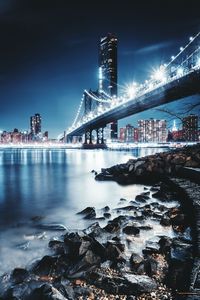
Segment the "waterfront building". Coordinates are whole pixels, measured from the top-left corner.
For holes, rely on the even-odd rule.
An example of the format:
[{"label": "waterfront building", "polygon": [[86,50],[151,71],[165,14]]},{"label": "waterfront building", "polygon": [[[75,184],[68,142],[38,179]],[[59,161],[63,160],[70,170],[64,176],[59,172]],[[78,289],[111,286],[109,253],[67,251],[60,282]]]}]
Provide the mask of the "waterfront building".
[{"label": "waterfront building", "polygon": [[159,120],[151,118],[152,119],[146,120],[138,120],[138,141],[141,142],[166,142],[167,138],[167,124],[166,120]]},{"label": "waterfront building", "polygon": [[183,132],[183,137],[184,141],[198,141],[198,116],[193,114],[191,114],[191,115],[184,117],[182,122]]},{"label": "waterfront building", "polygon": [[132,143],[137,142],[138,142],[138,128],[136,128],[130,124],[127,124],[126,127],[122,128],[120,128],[120,134],[119,138],[120,142]]},{"label": "waterfront building", "polygon": [[[108,33],[107,36],[103,37],[100,39],[99,50],[99,93],[102,93],[103,91],[112,97],[117,97],[117,84],[118,80],[117,67],[117,39],[114,34]],[[118,121],[114,121],[109,125],[110,129],[110,136],[111,140],[117,140],[118,134]]]},{"label": "waterfront building", "polygon": [[120,142],[125,142],[125,128],[120,128],[119,137]]},{"label": "waterfront building", "polygon": [[39,113],[34,114],[36,115],[30,117],[30,130],[32,135],[37,135],[41,133],[41,117]]}]

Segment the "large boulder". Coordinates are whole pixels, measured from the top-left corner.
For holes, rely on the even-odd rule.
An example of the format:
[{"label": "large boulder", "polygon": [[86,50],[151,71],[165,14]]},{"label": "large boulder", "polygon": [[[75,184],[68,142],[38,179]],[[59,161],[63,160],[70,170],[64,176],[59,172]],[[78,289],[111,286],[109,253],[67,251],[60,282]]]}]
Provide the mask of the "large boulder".
[{"label": "large boulder", "polygon": [[107,292],[111,294],[119,294],[134,295],[138,295],[142,293],[147,293],[152,291],[157,288],[157,285],[155,281],[149,277],[144,275],[137,275],[124,273],[122,276],[113,276],[103,275],[99,273],[96,273],[91,275],[92,281],[92,283],[96,285],[98,287],[103,289]]},{"label": "large boulder", "polygon": [[96,215],[95,208],[93,207],[88,207],[83,210],[77,213],[78,214],[83,215],[84,217],[84,219],[92,219],[96,217]]},{"label": "large boulder", "polygon": [[58,290],[51,285],[46,283],[47,284],[44,284],[40,287],[35,289],[31,294],[28,299],[29,300],[64,300],[69,300],[61,294]]}]

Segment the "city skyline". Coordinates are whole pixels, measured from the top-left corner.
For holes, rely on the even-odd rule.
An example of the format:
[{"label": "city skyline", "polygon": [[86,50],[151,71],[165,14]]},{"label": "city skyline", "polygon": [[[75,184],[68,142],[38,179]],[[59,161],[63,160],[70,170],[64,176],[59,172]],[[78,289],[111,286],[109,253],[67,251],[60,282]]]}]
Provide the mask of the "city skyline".
[{"label": "city skyline", "polygon": [[[74,117],[84,90],[91,88],[95,90],[98,86],[98,40],[109,32],[113,32],[118,38],[118,66],[119,88],[134,80],[141,82],[148,78],[153,68],[159,66],[161,62],[168,60],[172,55],[177,53],[182,43],[186,43],[190,35],[196,34],[199,30],[199,21],[197,1],[165,1],[162,5],[157,1],[142,1],[134,3],[127,1],[123,2],[123,10],[120,4],[113,1],[101,2],[98,11],[88,0],[78,4],[79,10],[74,3],[67,4],[63,1],[36,1],[11,1],[1,1],[0,7],[1,37],[2,37],[0,51],[1,58],[0,79],[0,97],[1,101],[0,124],[0,130],[10,130],[16,127],[25,130],[29,127],[27,120],[33,112],[40,112],[44,119],[43,128],[49,131],[51,137],[55,137],[70,125]],[[133,124],[140,118],[150,118],[155,114],[155,110],[129,117]],[[120,124],[130,122],[121,119]],[[157,112],[157,118],[161,118],[161,114]],[[173,108],[179,104],[174,104],[169,105]],[[186,101],[195,101],[193,98]],[[162,118],[167,118],[165,114]]]}]

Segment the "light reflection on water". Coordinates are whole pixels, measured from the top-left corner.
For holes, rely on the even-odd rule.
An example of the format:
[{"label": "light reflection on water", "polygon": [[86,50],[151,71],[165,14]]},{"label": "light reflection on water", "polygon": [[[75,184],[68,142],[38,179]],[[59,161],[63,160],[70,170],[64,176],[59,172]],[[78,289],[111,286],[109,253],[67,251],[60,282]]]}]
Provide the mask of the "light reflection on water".
[{"label": "light reflection on water", "polygon": [[[23,266],[34,258],[42,256],[47,247],[47,240],[34,240],[28,241],[30,246],[26,251],[18,248],[20,244],[26,243],[25,234],[32,234],[38,232],[31,220],[32,216],[43,216],[45,223],[52,222],[61,223],[68,228],[80,229],[88,226],[88,221],[81,220],[75,213],[88,206],[95,206],[98,210],[107,205],[111,207],[117,207],[120,198],[125,198],[133,201],[135,196],[143,191],[143,185],[137,185],[121,186],[113,182],[99,182],[94,180],[94,176],[91,172],[93,169],[98,171],[102,168],[125,162],[130,158],[147,155],[162,151],[164,149],[146,149],[136,149],[131,152],[120,151],[86,150],[42,149],[6,149],[0,150],[0,273],[6,271],[15,266]],[[47,238],[58,233],[46,232]]]}]

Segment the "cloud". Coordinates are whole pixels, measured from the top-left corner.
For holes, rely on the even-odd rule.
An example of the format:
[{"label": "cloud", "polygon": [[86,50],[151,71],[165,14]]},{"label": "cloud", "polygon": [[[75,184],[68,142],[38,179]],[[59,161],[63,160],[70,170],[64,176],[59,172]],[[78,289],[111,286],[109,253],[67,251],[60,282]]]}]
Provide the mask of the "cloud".
[{"label": "cloud", "polygon": [[144,54],[148,54],[152,52],[158,51],[165,48],[169,47],[174,43],[171,41],[164,41],[166,42],[161,42],[156,44],[152,44],[138,49],[130,49],[124,50],[120,53],[124,56],[130,56]]},{"label": "cloud", "polygon": [[139,49],[135,51],[135,54],[147,54],[151,52],[154,52],[160,50],[164,48],[166,48],[172,45],[172,41],[168,41],[166,42],[162,42],[155,44],[149,45],[145,47]]}]

